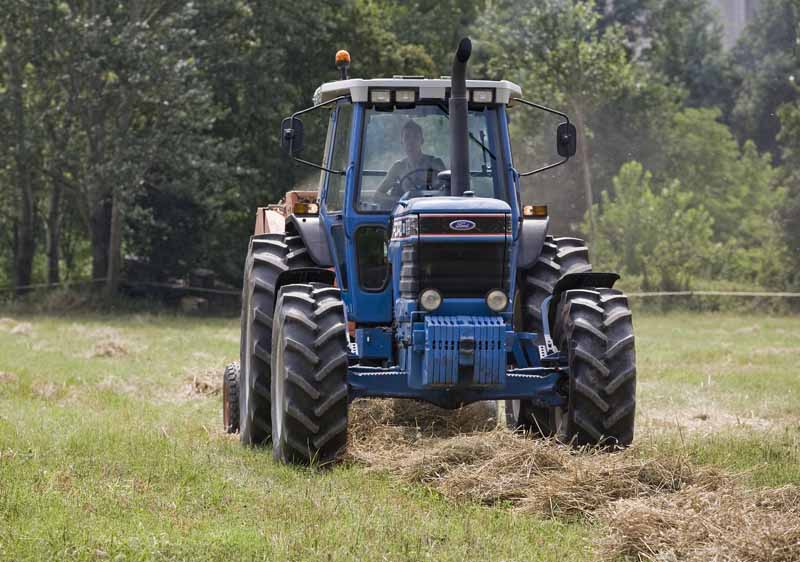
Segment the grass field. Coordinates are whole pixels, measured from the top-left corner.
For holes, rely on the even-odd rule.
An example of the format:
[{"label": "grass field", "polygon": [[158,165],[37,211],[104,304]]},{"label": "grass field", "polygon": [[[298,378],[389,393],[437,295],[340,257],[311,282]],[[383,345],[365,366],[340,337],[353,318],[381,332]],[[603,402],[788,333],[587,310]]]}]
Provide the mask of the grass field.
[{"label": "grass field", "polygon": [[[221,431],[218,380],[223,364],[238,354],[238,321],[153,315],[71,317],[39,316],[0,318],[0,560],[550,560],[564,562],[639,553],[642,560],[668,559],[670,545],[648,555],[645,544],[626,550],[602,549],[609,533],[634,533],[606,522],[642,507],[628,503],[641,495],[644,468],[674,457],[688,487],[711,493],[705,469],[721,474],[713,489],[730,489],[733,499],[759,493],[757,509],[774,509],[783,525],[778,543],[762,520],[758,548],[771,544],[776,550],[759,560],[797,560],[800,545],[800,511],[796,485],[800,484],[800,318],[641,313],[635,318],[640,380],[636,446],[624,455],[573,455],[550,443],[524,441],[501,431],[450,439],[436,434],[387,449],[385,469],[357,453],[372,442],[367,434],[350,461],[322,473],[276,465],[267,451],[245,449]],[[453,492],[453,479],[439,473],[409,474],[410,456],[440,462],[443,449],[495,442],[497,451],[518,447],[523,463],[548,454],[573,472],[612,475],[635,468],[640,483],[633,495],[608,494],[602,505],[570,511],[527,509],[520,496]],[[556,493],[548,495],[546,479],[528,481],[551,506]],[[714,495],[716,505],[734,505]],[[735,552],[744,559],[747,544]],[[469,458],[458,466],[471,470]]]}]

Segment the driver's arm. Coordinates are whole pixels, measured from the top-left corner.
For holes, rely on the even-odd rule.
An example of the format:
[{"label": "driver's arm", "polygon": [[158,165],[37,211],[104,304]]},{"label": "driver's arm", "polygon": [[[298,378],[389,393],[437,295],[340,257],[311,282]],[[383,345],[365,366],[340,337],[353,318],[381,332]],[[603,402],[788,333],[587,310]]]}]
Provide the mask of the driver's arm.
[{"label": "driver's arm", "polygon": [[385,178],[376,189],[376,193],[387,194],[392,187],[397,183],[400,175],[401,161],[396,161],[390,168]]}]

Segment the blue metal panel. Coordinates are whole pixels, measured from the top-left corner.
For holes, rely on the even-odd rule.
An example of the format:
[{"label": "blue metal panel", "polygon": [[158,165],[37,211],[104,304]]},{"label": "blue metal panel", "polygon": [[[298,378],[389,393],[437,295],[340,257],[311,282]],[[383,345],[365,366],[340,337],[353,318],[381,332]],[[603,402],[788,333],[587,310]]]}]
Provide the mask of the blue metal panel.
[{"label": "blue metal panel", "polygon": [[390,328],[358,328],[355,332],[359,357],[375,359],[387,359],[391,357],[391,336]]},{"label": "blue metal panel", "polygon": [[424,337],[424,358],[422,362],[422,386],[451,386],[462,384],[485,386],[501,385],[504,381],[506,366],[506,324],[501,316],[448,316],[426,315],[424,325],[424,332],[420,335]]}]

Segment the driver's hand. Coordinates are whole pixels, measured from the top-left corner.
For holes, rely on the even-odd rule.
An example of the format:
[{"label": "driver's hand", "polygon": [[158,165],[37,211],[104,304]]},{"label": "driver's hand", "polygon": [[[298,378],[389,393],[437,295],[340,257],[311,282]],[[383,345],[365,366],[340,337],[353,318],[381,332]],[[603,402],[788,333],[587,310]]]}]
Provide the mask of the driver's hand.
[{"label": "driver's hand", "polygon": [[402,196],[404,192],[399,182],[395,182],[392,186],[387,192],[386,195],[393,198],[398,198]]}]

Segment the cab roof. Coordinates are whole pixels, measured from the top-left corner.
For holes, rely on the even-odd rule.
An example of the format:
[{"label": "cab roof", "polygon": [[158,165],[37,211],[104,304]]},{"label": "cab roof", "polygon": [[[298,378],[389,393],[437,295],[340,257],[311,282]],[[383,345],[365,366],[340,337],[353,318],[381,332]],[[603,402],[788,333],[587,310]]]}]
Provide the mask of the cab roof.
[{"label": "cab roof", "polygon": [[[447,92],[451,85],[450,77],[444,77],[437,79],[431,79],[416,77],[397,77],[389,79],[351,79],[325,83],[318,88],[314,96],[314,104],[324,103],[342,95],[350,95],[353,102],[367,102],[369,98],[369,92],[373,89],[384,89],[395,90],[412,89],[418,91],[417,100],[445,100]],[[522,93],[520,86],[512,82],[504,80],[499,81],[485,80],[466,80],[467,90],[494,90],[493,103],[509,104],[510,98],[515,97],[521,97]]]}]

